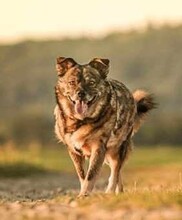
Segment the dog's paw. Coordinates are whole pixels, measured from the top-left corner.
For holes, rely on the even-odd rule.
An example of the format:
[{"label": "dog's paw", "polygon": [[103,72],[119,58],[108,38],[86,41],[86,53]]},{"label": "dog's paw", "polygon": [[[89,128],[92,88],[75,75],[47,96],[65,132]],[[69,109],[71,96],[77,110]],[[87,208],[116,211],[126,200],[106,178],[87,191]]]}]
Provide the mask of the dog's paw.
[{"label": "dog's paw", "polygon": [[81,193],[76,197],[79,199],[85,198],[89,196],[89,193],[87,192],[83,193]]}]

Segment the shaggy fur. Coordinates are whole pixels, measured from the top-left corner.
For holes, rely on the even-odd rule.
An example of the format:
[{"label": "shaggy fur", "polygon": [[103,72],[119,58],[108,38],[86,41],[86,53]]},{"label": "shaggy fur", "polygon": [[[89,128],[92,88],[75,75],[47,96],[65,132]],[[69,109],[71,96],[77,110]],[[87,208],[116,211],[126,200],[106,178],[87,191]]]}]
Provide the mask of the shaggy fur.
[{"label": "shaggy fur", "polygon": [[[121,175],[121,168],[131,149],[132,141],[131,139],[134,133],[138,130],[149,111],[155,107],[153,97],[149,94],[141,90],[137,90],[133,95],[122,82],[106,78],[109,71],[109,60],[96,58],[92,60],[87,64],[83,65],[79,64],[71,58],[58,57],[56,67],[58,74],[58,81],[55,90],[57,104],[55,108],[55,132],[59,140],[63,142],[67,147],[68,151],[76,169],[81,185],[80,196],[87,195],[94,187],[97,176],[104,161],[111,167],[111,173],[106,191],[107,193],[112,192],[121,192],[123,189]],[[84,169],[84,164],[85,158],[89,158],[89,166],[86,173]]]}]

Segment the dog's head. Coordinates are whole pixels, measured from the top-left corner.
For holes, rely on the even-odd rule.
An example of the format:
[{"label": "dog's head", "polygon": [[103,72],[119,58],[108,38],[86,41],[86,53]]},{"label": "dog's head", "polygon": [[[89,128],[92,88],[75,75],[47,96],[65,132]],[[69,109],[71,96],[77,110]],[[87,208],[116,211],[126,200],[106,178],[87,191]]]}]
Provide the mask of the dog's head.
[{"label": "dog's head", "polygon": [[61,92],[63,96],[67,98],[67,100],[70,104],[74,117],[81,120],[85,118],[95,116],[93,114],[103,97],[107,93],[106,78],[109,71],[109,59],[104,59],[96,58],[91,61],[87,64],[83,65],[78,64],[71,58],[58,57],[57,60],[56,69],[58,73],[58,85]]}]

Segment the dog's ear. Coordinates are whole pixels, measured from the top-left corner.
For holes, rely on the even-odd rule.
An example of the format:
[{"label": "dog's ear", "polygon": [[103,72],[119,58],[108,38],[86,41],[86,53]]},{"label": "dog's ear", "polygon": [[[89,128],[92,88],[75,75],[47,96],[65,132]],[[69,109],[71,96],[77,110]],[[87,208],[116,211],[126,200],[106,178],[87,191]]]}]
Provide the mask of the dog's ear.
[{"label": "dog's ear", "polygon": [[94,58],[94,59],[90,61],[89,65],[94,68],[98,70],[98,71],[104,79],[106,78],[108,73],[109,73],[109,61],[110,63],[109,59]]},{"label": "dog's ear", "polygon": [[57,71],[59,76],[63,76],[66,72],[66,71],[77,64],[76,61],[75,61],[71,58],[59,57],[57,58],[56,69]]}]

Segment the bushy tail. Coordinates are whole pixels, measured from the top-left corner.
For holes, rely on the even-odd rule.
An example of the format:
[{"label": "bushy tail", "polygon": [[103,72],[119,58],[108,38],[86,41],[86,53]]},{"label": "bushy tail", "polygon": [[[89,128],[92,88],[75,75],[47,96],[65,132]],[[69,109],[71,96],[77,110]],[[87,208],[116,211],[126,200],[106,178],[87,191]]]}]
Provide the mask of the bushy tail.
[{"label": "bushy tail", "polygon": [[156,102],[155,104],[153,95],[146,92],[142,90],[136,90],[133,94],[133,96],[137,104],[137,112],[135,120],[133,132],[137,132],[141,125],[144,121],[149,111],[155,108],[156,108]]}]

